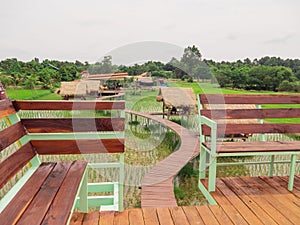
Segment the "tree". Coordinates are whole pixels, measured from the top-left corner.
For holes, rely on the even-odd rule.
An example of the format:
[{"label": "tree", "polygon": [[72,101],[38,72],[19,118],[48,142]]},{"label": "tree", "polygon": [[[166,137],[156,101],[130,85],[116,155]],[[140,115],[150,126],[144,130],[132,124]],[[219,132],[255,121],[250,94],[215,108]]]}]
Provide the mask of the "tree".
[{"label": "tree", "polygon": [[59,72],[49,68],[44,68],[37,73],[38,77],[44,88],[50,88],[50,89],[57,85],[60,81],[59,77],[55,75]]},{"label": "tree", "polygon": [[184,49],[184,52],[182,57],[181,60],[180,59],[182,69],[190,76],[196,77],[195,76],[195,74],[193,74],[193,70],[195,70],[195,67],[199,66],[202,58],[202,56],[198,48],[194,45],[192,47],[188,46],[188,47]]},{"label": "tree", "polygon": [[36,75],[34,74],[33,74],[28,77],[27,78],[24,83],[25,87],[29,89],[34,89],[37,83],[38,79]]}]

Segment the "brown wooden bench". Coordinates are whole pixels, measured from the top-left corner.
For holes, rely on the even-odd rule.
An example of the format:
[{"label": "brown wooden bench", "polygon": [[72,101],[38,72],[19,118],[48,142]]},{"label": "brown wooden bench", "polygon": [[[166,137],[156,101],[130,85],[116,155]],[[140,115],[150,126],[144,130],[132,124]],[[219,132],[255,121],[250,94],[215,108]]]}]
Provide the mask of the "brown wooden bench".
[{"label": "brown wooden bench", "polygon": [[[124,118],[20,118],[17,111],[31,112],[33,110],[39,111],[66,110],[71,111],[94,110],[113,110],[117,111],[124,110],[125,102],[81,101],[14,101],[6,99],[0,101],[0,120],[3,130],[0,129],[0,189],[11,185],[16,179],[20,179],[0,201],[0,225],[23,224],[67,224],[73,211],[77,207],[83,212],[87,212],[90,201],[94,207],[97,200],[88,198],[89,187],[87,173],[88,161],[82,161],[40,162],[39,155],[62,155],[112,153],[124,153],[124,141],[123,136],[117,134],[124,131]],[[121,183],[118,191],[119,197],[119,210],[122,210],[122,190]],[[105,191],[113,191],[110,185],[105,185]],[[96,184],[97,188],[101,190],[101,184]],[[120,164],[115,166],[121,168]]]},{"label": "brown wooden bench", "polygon": [[[296,156],[300,154],[300,142],[295,139],[291,138],[291,141],[277,140],[275,141],[267,140],[265,134],[288,134],[296,135],[300,133],[300,123],[296,121],[292,123],[285,123],[269,119],[283,119],[300,118],[300,95],[254,95],[250,94],[246,95],[212,95],[199,94],[198,98],[201,145],[200,150],[200,180],[206,177],[206,169],[208,166],[208,181],[209,179],[208,191],[214,191],[215,189],[217,163],[217,158],[222,157],[249,156],[270,156],[270,161],[266,162],[270,164],[270,170],[269,175],[272,176],[274,168],[274,156],[279,155],[291,155],[288,190],[292,190],[296,164]],[[235,134],[259,134],[258,141],[244,141],[224,142],[224,137]],[[243,108],[235,109],[227,109],[226,104],[257,105],[256,109]],[[247,119],[251,120],[256,119],[254,123],[230,123],[231,120]],[[204,109],[207,104],[222,106],[209,109]],[[271,108],[267,105],[277,104],[277,108]],[[227,121],[222,124],[215,122],[219,120]],[[202,189],[201,182],[199,182],[199,188]],[[288,105],[293,103],[293,106]],[[230,163],[225,164],[230,166]]]}]

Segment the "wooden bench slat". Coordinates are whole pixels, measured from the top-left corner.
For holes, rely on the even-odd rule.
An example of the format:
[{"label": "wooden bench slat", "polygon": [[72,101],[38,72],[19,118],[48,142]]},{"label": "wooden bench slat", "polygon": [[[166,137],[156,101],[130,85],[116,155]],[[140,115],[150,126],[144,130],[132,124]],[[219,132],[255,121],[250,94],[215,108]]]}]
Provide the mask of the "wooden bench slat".
[{"label": "wooden bench slat", "polygon": [[77,101],[69,101],[65,100],[55,101],[47,100],[49,101],[42,101],[20,100],[16,100],[18,101],[14,101],[15,108],[19,110],[124,110],[125,108],[125,102],[123,101],[91,101],[87,100]]},{"label": "wooden bench slat", "polygon": [[[217,143],[217,153],[233,153],[254,152],[275,152],[279,151],[282,152],[295,151],[299,151],[300,149],[300,141],[292,141],[288,142],[288,141],[283,142],[279,141],[275,141],[271,142],[227,142]],[[206,147],[210,149],[212,144],[208,143],[203,143]]]},{"label": "wooden bench slat", "polygon": [[59,191],[55,197],[49,210],[41,224],[48,225],[67,224],[68,219],[71,215],[71,211],[76,197],[77,191],[81,182],[84,173],[87,166],[87,162],[83,161],[76,161],[71,163],[72,164],[61,186]]},{"label": "wooden bench slat", "polygon": [[101,140],[32,140],[31,142],[33,146],[36,150],[38,154],[42,155],[55,154],[82,154],[105,153],[120,153],[124,152],[124,139],[103,139]]},{"label": "wooden bench slat", "polygon": [[1,213],[0,216],[0,220],[2,225],[10,225],[14,224],[18,221],[20,217],[27,207],[30,202],[31,202],[33,198],[40,189],[41,186],[44,182],[53,169],[55,165],[55,163],[43,163],[35,172],[29,179],[21,189],[14,197],[7,206]]},{"label": "wooden bench slat", "polygon": [[222,95],[218,94],[200,94],[199,96],[201,104],[300,104],[300,95],[294,94],[296,95],[272,95],[268,94],[264,95],[254,94],[226,94]]},{"label": "wooden bench slat", "polygon": [[5,100],[0,100],[0,118],[3,118],[9,116],[11,114],[17,113],[16,112],[16,111],[12,103],[9,99],[3,99]]},{"label": "wooden bench slat", "polygon": [[26,132],[21,122],[19,122],[5,129],[0,131],[0,152],[4,149],[10,145],[15,142],[23,136],[26,135]]},{"label": "wooden bench slat", "polygon": [[[240,124],[236,123],[238,124],[218,124],[217,127],[217,133],[218,135],[229,134],[245,134],[264,133],[298,133],[300,132],[300,128],[299,124],[273,124],[269,123],[265,124]],[[202,125],[202,134],[206,135],[210,135],[211,133],[211,128],[205,125]]]},{"label": "wooden bench slat", "polygon": [[281,108],[279,109],[241,109],[211,110],[201,110],[201,115],[205,116],[212,119],[255,119],[276,118],[300,118],[300,108]]},{"label": "wooden bench slat", "polygon": [[17,172],[21,169],[35,156],[35,152],[34,152],[30,143],[25,144],[27,145],[22,146],[19,150],[15,152],[2,162],[1,161],[0,170],[0,175],[1,173],[0,180],[0,188],[2,188]]},{"label": "wooden bench slat", "polygon": [[24,125],[28,131],[28,132],[33,133],[57,133],[80,132],[86,132],[107,131],[124,131],[124,124],[125,118],[70,118],[66,119],[66,118],[62,119],[62,118],[49,119],[43,118],[45,119],[23,119],[21,120]]},{"label": "wooden bench slat", "polygon": [[[36,224],[40,224],[44,218],[45,215],[49,209],[53,200],[60,188],[65,178],[67,173],[71,166],[72,162],[58,162],[47,178],[41,186],[39,191],[36,194],[33,199],[30,203],[23,214],[20,218],[17,224],[19,225]],[[80,175],[77,179],[81,179]]]}]

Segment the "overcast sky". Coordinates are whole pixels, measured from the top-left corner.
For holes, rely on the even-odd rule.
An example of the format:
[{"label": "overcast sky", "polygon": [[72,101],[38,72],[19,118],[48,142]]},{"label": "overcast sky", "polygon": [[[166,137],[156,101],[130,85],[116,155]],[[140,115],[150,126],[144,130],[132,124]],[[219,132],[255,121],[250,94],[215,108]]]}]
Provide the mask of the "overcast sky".
[{"label": "overcast sky", "polygon": [[75,60],[94,62],[112,50],[138,42],[149,41],[163,42],[182,47],[195,44],[200,50],[204,58],[218,60],[236,60],[248,57],[252,59],[267,55],[285,58],[300,58],[300,0],[294,0],[159,0],[25,0],[0,0],[0,59],[13,57],[27,61],[35,57],[42,59]]}]

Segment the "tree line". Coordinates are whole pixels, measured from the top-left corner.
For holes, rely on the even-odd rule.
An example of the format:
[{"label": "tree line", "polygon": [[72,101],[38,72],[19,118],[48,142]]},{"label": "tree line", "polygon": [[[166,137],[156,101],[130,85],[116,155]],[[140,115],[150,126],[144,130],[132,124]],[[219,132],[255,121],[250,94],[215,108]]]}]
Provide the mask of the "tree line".
[{"label": "tree line", "polygon": [[28,62],[23,62],[13,58],[0,61],[0,81],[7,87],[16,87],[53,89],[59,86],[61,81],[71,81],[82,78],[80,72],[87,70],[91,74],[122,72],[126,72],[130,75],[138,75],[145,72],[149,72],[155,77],[180,79],[192,82],[196,80],[217,83],[222,87],[238,89],[255,90],[280,91],[291,91],[300,92],[300,59],[283,59],[279,57],[271,57],[267,56],[259,59],[250,60],[249,58],[232,62],[223,61],[219,62],[212,60],[202,59],[202,55],[196,46],[190,46],[185,48],[181,59],[172,58],[169,62],[165,63],[156,61],[149,61],[142,64],[135,64],[130,66],[122,65],[112,65],[112,56],[105,56],[102,61],[94,64],[79,61],[71,62],[46,59],[40,62],[38,57]]}]

